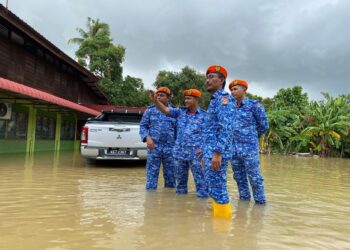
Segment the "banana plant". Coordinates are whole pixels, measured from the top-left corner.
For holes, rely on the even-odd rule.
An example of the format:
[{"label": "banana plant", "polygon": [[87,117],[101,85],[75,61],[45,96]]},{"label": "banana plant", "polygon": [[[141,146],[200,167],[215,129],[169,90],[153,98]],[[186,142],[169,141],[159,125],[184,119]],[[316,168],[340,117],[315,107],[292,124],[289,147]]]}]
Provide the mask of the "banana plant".
[{"label": "banana plant", "polygon": [[349,135],[350,127],[350,110],[345,98],[340,96],[336,98],[331,97],[328,93],[323,93],[325,100],[318,102],[311,102],[307,110],[309,121],[306,128],[301,131],[299,135],[293,138],[295,140],[299,140],[301,144],[306,142],[313,148],[314,152],[318,153],[322,156],[328,156],[341,148],[343,142],[342,139]]},{"label": "banana plant", "polygon": [[264,135],[260,139],[260,148],[262,152],[265,152],[270,154],[272,150],[282,151],[286,149],[290,137],[296,135],[297,133],[295,129],[295,124],[298,119],[297,115],[295,115],[293,111],[289,110],[274,110],[267,113],[268,118],[269,122],[269,131]]}]

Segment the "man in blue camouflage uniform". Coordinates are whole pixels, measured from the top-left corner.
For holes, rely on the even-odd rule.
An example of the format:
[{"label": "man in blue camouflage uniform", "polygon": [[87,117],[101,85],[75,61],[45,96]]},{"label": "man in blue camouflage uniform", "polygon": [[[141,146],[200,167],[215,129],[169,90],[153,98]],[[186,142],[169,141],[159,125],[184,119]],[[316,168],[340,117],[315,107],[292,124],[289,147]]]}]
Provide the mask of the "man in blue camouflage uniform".
[{"label": "man in blue camouflage uniform", "polygon": [[[176,118],[168,117],[161,112],[153,105],[149,107],[144,113],[140,123],[140,136],[142,141],[147,143],[147,147],[146,180],[146,190],[153,190],[157,188],[160,166],[162,162],[163,169],[164,187],[175,188],[175,167],[173,155],[173,150],[176,134]],[[167,87],[160,87],[157,91],[157,97],[160,102],[169,107],[170,91]]]},{"label": "man in blue camouflage uniform", "polygon": [[205,120],[206,112],[199,107],[199,98],[201,95],[201,91],[194,89],[184,90],[185,103],[185,107],[181,108],[176,108],[168,107],[161,103],[156,97],[155,93],[151,89],[150,91],[152,99],[158,109],[169,117],[173,117],[177,119],[177,135],[174,148],[174,157],[176,161],[175,167],[176,189],[176,193],[181,194],[188,194],[188,181],[189,169],[191,168],[192,173],[196,187],[197,196],[203,198],[208,196],[208,192],[203,171],[201,167],[199,157],[194,153],[200,149],[202,132],[203,130],[203,124]]},{"label": "man in blue camouflage uniform", "polygon": [[203,135],[202,154],[206,181],[207,181],[209,189],[209,194],[212,199],[213,205],[213,211],[214,217],[228,218],[232,218],[232,211],[227,190],[227,168],[229,160],[232,155],[231,147],[233,123],[235,117],[234,100],[230,94],[224,91],[224,89],[226,82],[227,72],[224,67],[217,65],[212,65],[207,69],[206,78],[207,89],[212,95],[207,111],[207,118],[205,123]]},{"label": "man in blue camouflage uniform", "polygon": [[234,178],[237,183],[239,194],[241,200],[250,200],[251,197],[248,183],[248,179],[251,186],[255,202],[259,204],[265,204],[266,202],[263,181],[263,177],[260,172],[259,151],[259,147],[258,138],[268,131],[268,120],[263,106],[258,101],[246,98],[246,91],[248,87],[248,82],[241,80],[235,80],[230,83],[229,87],[233,96],[237,102],[236,108],[237,116],[234,129],[233,138],[233,146],[232,167],[234,174]]}]

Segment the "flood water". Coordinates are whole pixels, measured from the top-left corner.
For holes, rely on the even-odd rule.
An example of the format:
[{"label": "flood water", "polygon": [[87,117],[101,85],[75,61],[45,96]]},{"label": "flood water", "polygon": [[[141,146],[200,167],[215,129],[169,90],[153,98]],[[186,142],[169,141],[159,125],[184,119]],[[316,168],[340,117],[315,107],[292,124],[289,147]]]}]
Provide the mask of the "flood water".
[{"label": "flood water", "polygon": [[211,205],[209,200],[196,198],[192,178],[190,182],[189,195],[176,195],[172,189],[163,189],[161,177],[158,190],[154,192],[145,192],[145,163],[131,165],[121,162],[107,164],[87,165],[77,152],[62,152],[58,155],[53,153],[40,153],[31,157],[24,155],[1,155],[0,168],[0,249],[200,249],[350,249],[350,159],[299,158],[294,156],[262,156],[261,160],[268,202],[266,206],[255,205],[251,202],[238,202],[237,197],[237,190],[229,170],[228,186],[233,210],[233,219],[228,221],[213,219],[211,213]]}]

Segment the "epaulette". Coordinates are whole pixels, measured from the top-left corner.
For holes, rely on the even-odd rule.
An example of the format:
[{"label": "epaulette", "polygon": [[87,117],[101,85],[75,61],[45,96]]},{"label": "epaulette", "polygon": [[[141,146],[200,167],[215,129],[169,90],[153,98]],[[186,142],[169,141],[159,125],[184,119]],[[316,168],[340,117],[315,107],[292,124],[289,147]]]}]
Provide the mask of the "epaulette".
[{"label": "epaulette", "polygon": [[258,108],[258,107],[262,106],[260,102],[258,100],[250,99],[251,103],[252,103],[254,108]]}]

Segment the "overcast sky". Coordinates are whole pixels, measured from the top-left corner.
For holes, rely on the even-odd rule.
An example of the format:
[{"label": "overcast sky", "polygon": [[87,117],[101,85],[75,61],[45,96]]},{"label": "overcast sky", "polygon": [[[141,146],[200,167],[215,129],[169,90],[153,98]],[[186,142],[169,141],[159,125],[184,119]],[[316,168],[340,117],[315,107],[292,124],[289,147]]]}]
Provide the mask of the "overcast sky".
[{"label": "overcast sky", "polygon": [[[160,70],[178,71],[187,65],[203,73],[210,64],[220,64],[228,69],[228,81],[235,79],[245,79],[250,83],[248,91],[264,97],[273,97],[280,88],[291,87],[301,85],[308,94],[310,99],[321,99],[321,92],[328,92],[334,96],[350,93],[350,9],[350,0],[344,0],[184,0],[40,0],[9,0],[9,9],[39,32],[64,52],[73,57],[76,46],[66,44],[69,38],[78,36],[76,30],[77,26],[85,29],[86,17],[97,18],[109,24],[114,42],[123,45],[126,49],[126,59],[123,65],[124,73],[142,79],[146,87],[150,87]],[[0,0],[5,6],[6,0]]]}]

